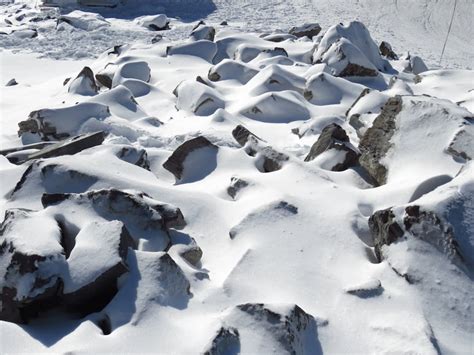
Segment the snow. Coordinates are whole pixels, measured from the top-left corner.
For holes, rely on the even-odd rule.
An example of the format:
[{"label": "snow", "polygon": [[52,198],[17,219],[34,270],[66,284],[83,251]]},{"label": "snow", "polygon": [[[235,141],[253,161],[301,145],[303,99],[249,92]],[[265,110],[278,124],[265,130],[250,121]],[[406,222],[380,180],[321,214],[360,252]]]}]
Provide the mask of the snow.
[{"label": "snow", "polygon": [[[0,155],[0,213],[17,208],[33,210],[14,229],[0,229],[0,243],[11,239],[22,253],[64,254],[63,228],[71,230],[76,243],[70,254],[44,266],[44,273],[61,271],[66,293],[79,290],[122,261],[129,270],[116,281],[118,291],[104,308],[94,313],[74,317],[61,309],[43,312],[26,326],[0,321],[1,353],[108,353],[157,352],[181,354],[203,352],[222,326],[239,330],[241,353],[285,353],[283,320],[298,305],[311,317],[295,344],[296,354],[343,353],[467,353],[472,349],[473,317],[473,204],[472,121],[474,110],[470,2],[460,0],[442,68],[437,65],[453,1],[420,2],[359,0],[242,1],[164,3],[155,11],[112,9],[47,9],[41,13],[19,4],[1,5],[0,22],[9,18],[13,24],[2,29],[38,28],[38,37],[19,40],[13,35],[0,35],[1,150],[44,139],[40,134],[17,134],[18,123],[30,117],[54,126],[58,134],[71,136],[101,130],[108,134],[103,144],[70,156],[58,156],[16,166]],[[402,106],[387,154],[382,161],[388,169],[387,183],[375,188],[359,166],[335,173],[330,168],[344,160],[345,153],[331,148],[309,163],[303,161],[325,127],[335,122],[346,131],[354,150],[390,98],[401,94]],[[383,248],[385,259],[378,263],[367,219],[376,211],[391,207],[401,225],[406,206],[416,205],[436,213],[443,223],[451,223],[464,261],[451,258],[426,241],[409,236]],[[184,160],[181,180],[162,166],[181,144],[197,137],[204,137],[213,145],[192,151]],[[153,208],[161,201],[181,209],[186,225],[164,228],[163,215]],[[354,63],[375,71],[376,76],[336,77],[347,63],[337,53],[338,45]],[[288,36],[288,28],[318,21],[323,31],[312,40]],[[259,304],[281,316],[275,324],[244,312],[238,306],[248,303]],[[90,78],[75,79],[85,66],[110,78],[111,88],[102,84],[90,91]],[[412,57],[388,61],[379,55],[377,45],[387,39],[398,54],[409,51]],[[125,227],[135,243],[124,262],[118,254],[118,235]],[[231,133],[240,124],[256,136],[242,146]],[[45,207],[43,194],[72,194],[65,200]],[[203,258],[192,264],[182,256],[188,248],[200,248]],[[41,15],[57,16],[61,10],[68,22],[57,25],[54,18],[29,23],[28,19]],[[158,33],[145,27],[165,19],[160,13],[165,13],[171,29]],[[30,275],[19,281],[20,296],[27,296],[34,281]],[[126,191],[133,199],[103,197],[112,188]],[[275,171],[265,171],[264,160],[281,154]],[[190,36],[196,20],[204,18],[203,32]],[[207,25],[216,28],[215,42],[210,39]],[[437,70],[425,70],[415,55]],[[10,263],[0,252],[1,270]],[[20,83],[15,86],[3,86],[13,77]],[[159,33],[165,38],[153,44],[150,40]],[[282,42],[268,41],[281,36]],[[24,13],[26,20],[14,19]]]}]

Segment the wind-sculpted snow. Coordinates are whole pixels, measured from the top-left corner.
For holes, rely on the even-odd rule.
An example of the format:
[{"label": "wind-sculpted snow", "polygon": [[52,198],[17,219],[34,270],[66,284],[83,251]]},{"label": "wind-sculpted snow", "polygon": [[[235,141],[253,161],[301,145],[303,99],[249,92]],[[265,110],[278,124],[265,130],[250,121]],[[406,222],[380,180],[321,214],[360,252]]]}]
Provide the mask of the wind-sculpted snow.
[{"label": "wind-sculpted snow", "polygon": [[[326,27],[304,22],[288,31],[240,32],[231,26],[200,23],[188,31],[189,38],[175,41],[165,36],[147,44],[139,43],[116,45],[69,74],[30,86],[20,82],[0,89],[7,100],[3,103],[0,162],[0,210],[6,214],[0,229],[0,281],[2,352],[18,352],[230,354],[414,353],[418,354],[467,353],[472,348],[474,253],[473,170],[473,104],[471,71],[427,70],[416,57],[403,55],[386,43],[380,47],[360,21]],[[90,26],[97,21],[105,32],[110,26],[99,17],[78,17],[72,14],[57,26]],[[146,33],[177,24],[162,17],[140,19]]]}]

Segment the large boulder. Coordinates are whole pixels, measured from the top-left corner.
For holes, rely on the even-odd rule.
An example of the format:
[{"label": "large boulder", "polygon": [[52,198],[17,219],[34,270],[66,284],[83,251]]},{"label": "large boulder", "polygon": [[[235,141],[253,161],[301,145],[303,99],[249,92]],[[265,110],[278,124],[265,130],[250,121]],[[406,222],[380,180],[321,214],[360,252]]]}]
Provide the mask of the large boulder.
[{"label": "large boulder", "polygon": [[[466,162],[468,155],[472,154],[470,145],[466,143],[473,134],[472,124],[473,118],[470,112],[448,101],[421,96],[396,96],[388,100],[370,128],[365,133],[359,143],[359,149],[361,153],[359,161],[379,185],[392,181],[404,181],[409,176],[416,176],[421,181],[435,176],[447,174],[452,176],[456,175]],[[421,145],[419,137],[424,137]]]},{"label": "large boulder", "polygon": [[313,56],[313,63],[326,63],[334,76],[374,76],[378,75],[378,71],[386,71],[391,69],[390,63],[380,56],[379,49],[366,28],[361,22],[353,21],[347,25],[339,24],[332,27],[325,33],[318,47]]},{"label": "large boulder", "polygon": [[62,245],[62,234],[60,226],[53,217],[43,212],[20,209],[12,209],[6,211],[4,220],[0,226],[0,263],[2,267],[0,271],[0,320],[18,323],[24,323],[49,306],[57,304],[62,288],[61,270],[67,265]]},{"label": "large boulder", "polygon": [[210,354],[221,354],[239,352],[240,345],[250,353],[309,354],[318,354],[321,350],[317,336],[317,325],[315,319],[298,306],[293,304],[277,304],[248,303],[235,306],[223,320],[225,327],[221,327],[206,350]]}]

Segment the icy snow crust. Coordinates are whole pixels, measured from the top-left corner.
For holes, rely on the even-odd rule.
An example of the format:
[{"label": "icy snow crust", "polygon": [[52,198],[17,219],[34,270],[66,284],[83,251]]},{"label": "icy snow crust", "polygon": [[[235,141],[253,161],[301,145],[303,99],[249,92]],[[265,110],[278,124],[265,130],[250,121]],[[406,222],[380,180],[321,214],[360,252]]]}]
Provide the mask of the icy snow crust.
[{"label": "icy snow crust", "polygon": [[[472,71],[427,71],[418,76],[408,71],[408,59],[388,60],[379,55],[375,42],[361,23],[355,22],[324,29],[319,43],[293,37],[277,43],[263,39],[260,33],[244,33],[218,25],[215,40],[160,41],[152,45],[136,44],[108,50],[88,65],[93,72],[109,76],[111,87],[96,82],[99,91],[82,90],[87,81],[76,82],[78,72],[37,84],[3,87],[1,147],[44,141],[44,135],[30,131],[17,136],[18,121],[30,120],[56,128],[56,135],[69,136],[102,130],[108,135],[104,143],[74,155],[54,157],[15,165],[0,155],[1,212],[19,208],[37,211],[1,231],[0,241],[12,243],[23,253],[61,254],[65,244],[55,223],[62,220],[77,242],[64,264],[72,264],[68,274],[59,274],[68,293],[81,289],[119,262],[126,272],[117,279],[117,293],[104,308],[82,317],[58,310],[43,312],[26,326],[0,321],[1,351],[7,353],[72,352],[109,353],[198,353],[221,346],[224,352],[249,354],[286,353],[309,354],[330,353],[467,353],[472,349],[473,319],[473,198],[474,174],[469,140],[472,124]],[[333,147],[309,162],[304,160],[326,126],[335,123],[348,133],[347,147],[357,152],[360,139],[380,122],[385,103],[396,96],[399,103],[386,151],[379,162],[387,169],[386,183],[378,186],[359,164],[336,173],[329,168],[344,161],[344,152]],[[367,219],[377,211],[393,207],[394,219],[402,225],[406,207],[414,205],[437,214],[443,226],[451,225],[462,257],[453,258],[431,242],[405,231],[400,239],[382,247],[383,260],[377,260]],[[134,242],[124,260],[119,256],[117,236],[124,225]],[[374,71],[375,75],[336,77],[349,62]],[[356,50],[341,58],[329,48],[335,43],[346,43]],[[167,219],[178,206],[186,223]],[[20,279],[20,290],[32,288],[33,279]],[[165,164],[179,146],[181,151],[174,164]],[[122,200],[111,196],[111,188],[123,190]],[[182,144],[200,136],[197,146]],[[459,134],[467,135],[448,149]],[[170,170],[170,165],[183,170],[179,175]],[[64,201],[52,194],[69,194]],[[2,258],[2,271],[11,259]],[[249,130],[235,134],[238,125]],[[415,228],[435,228],[424,223]]]}]

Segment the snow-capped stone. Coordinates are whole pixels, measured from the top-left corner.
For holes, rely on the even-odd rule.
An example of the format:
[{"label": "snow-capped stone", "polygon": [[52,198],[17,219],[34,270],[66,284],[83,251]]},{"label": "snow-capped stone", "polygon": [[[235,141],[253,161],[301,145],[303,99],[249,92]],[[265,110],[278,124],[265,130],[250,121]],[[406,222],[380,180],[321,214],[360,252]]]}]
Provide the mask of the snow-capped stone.
[{"label": "snow-capped stone", "polygon": [[216,31],[214,27],[210,26],[202,25],[193,30],[190,36],[194,41],[203,40],[214,41],[215,35],[216,35]]},{"label": "snow-capped stone", "polygon": [[335,171],[342,171],[356,165],[358,160],[358,154],[351,146],[349,138],[343,128],[336,124],[332,124],[325,127],[318,139],[311,148],[310,153],[306,156],[305,161],[311,161],[323,154],[331,150],[337,151],[337,155],[342,155],[341,159],[335,159],[330,161],[331,165],[330,170]]},{"label": "snow-capped stone", "polygon": [[240,340],[241,347],[246,349],[251,353],[267,353],[275,351],[282,354],[301,354],[318,353],[320,349],[319,341],[317,337],[317,327],[315,319],[297,305],[283,304],[246,303],[238,305],[223,319],[228,331],[218,331],[218,336],[214,338],[216,345],[228,346],[233,350]]},{"label": "snow-capped stone", "polygon": [[[377,46],[367,29],[361,22],[353,21],[347,25],[339,24],[328,29],[321,40],[313,59],[316,62],[325,62],[335,64],[341,61],[345,61],[347,65],[342,68],[340,63],[337,66],[338,71],[342,72],[348,64],[352,64],[353,70],[346,69],[346,73],[364,73],[367,75],[375,75],[374,70],[384,71],[390,69],[388,62],[381,57]],[[343,42],[338,45],[337,42]]]},{"label": "snow-capped stone", "polygon": [[126,260],[129,248],[135,247],[135,243],[122,223],[118,221],[109,221],[105,222],[93,221],[84,226],[74,239],[74,247],[68,256],[67,263],[68,267],[62,272],[63,288],[63,299],[66,305],[75,311],[90,312],[101,310],[116,294],[118,278],[128,271]]},{"label": "snow-capped stone", "polygon": [[180,110],[185,110],[193,113],[198,116],[207,116],[211,115],[221,108],[225,108],[225,102],[219,93],[212,88],[199,82],[191,80],[186,80],[179,85],[174,92],[177,97],[177,102],[176,107]]},{"label": "snow-capped stone", "polygon": [[[53,300],[60,293],[61,287],[60,271],[65,265],[65,257],[61,243],[62,235],[60,227],[55,219],[42,211],[38,212],[24,209],[10,209],[5,214],[5,218],[0,227],[0,263],[2,267],[0,274],[0,320],[18,323],[25,323],[38,312],[48,305],[48,301]],[[34,235],[30,232],[35,229]]]},{"label": "snow-capped stone", "polygon": [[258,73],[258,71],[247,65],[234,60],[229,59],[225,59],[210,69],[208,75],[209,80],[213,81],[228,80],[235,80],[243,84],[247,83],[251,79]]},{"label": "snow-capped stone", "polygon": [[380,280],[373,279],[368,281],[361,284],[348,287],[345,290],[346,293],[356,296],[360,298],[369,298],[378,296],[382,294],[384,289],[381,284]]},{"label": "snow-capped stone", "polygon": [[99,89],[96,84],[93,72],[89,67],[84,67],[78,75],[69,85],[68,92],[72,94],[83,95],[88,96],[92,96],[98,93]]},{"label": "snow-capped stone", "polygon": [[105,138],[104,132],[93,132],[95,133],[85,134],[68,138],[57,143],[52,144],[34,153],[28,155],[24,160],[28,160],[46,158],[55,157],[65,155],[73,155],[82,151],[89,148],[102,144]]},{"label": "snow-capped stone", "polygon": [[112,87],[113,82],[113,78],[117,69],[117,66],[113,64],[109,63],[105,68],[97,72],[95,75],[96,82],[109,89],[113,88]]},{"label": "snow-capped stone", "polygon": [[237,329],[229,327],[221,327],[216,333],[208,346],[204,349],[204,355],[214,355],[235,354],[240,351],[240,344],[239,333]]},{"label": "snow-capped stone", "polygon": [[364,87],[361,85],[349,82],[344,79],[335,77],[325,72],[311,76],[308,80],[304,92],[304,97],[313,104],[318,105],[332,105],[350,102],[352,102],[363,92]]},{"label": "snow-capped stone", "polygon": [[194,243],[194,244],[189,245],[185,246],[179,251],[179,255],[193,266],[197,266],[199,263],[201,259],[203,254],[202,250],[199,246]]},{"label": "snow-capped stone", "polygon": [[159,15],[153,15],[140,17],[135,20],[138,24],[150,30],[155,31],[160,31],[169,29],[169,23],[170,21],[166,15],[162,14],[157,14]]},{"label": "snow-capped stone", "polygon": [[64,22],[75,28],[80,29],[86,31],[91,31],[110,26],[110,23],[102,16],[96,13],[86,12],[78,10],[74,10],[66,15],[61,15],[58,19],[58,25]]},{"label": "snow-capped stone", "polygon": [[118,145],[113,147],[114,149],[114,154],[119,158],[130,163],[141,167],[147,170],[150,170],[150,164],[147,153],[145,149],[139,149],[135,147],[126,145]]},{"label": "snow-capped stone", "polygon": [[[447,101],[424,97],[412,96],[398,96],[388,100],[379,116],[375,120],[372,127],[368,129],[360,141],[359,148],[361,152],[360,163],[379,184],[383,184],[389,181],[402,180],[409,176],[416,176],[420,179],[425,179],[434,176],[448,173],[454,177],[464,163],[455,161],[449,153],[448,148],[456,135],[470,125],[469,120],[472,116],[469,112],[458,106]],[[419,146],[419,135],[428,130],[432,133],[424,138],[424,144]]]},{"label": "snow-capped stone", "polygon": [[197,40],[199,41],[172,46],[167,47],[166,54],[170,56],[177,55],[182,55],[193,56],[201,58],[211,63],[217,52],[217,46],[214,42],[206,40]]},{"label": "snow-capped stone", "polygon": [[429,69],[424,62],[423,59],[418,56],[409,56],[409,64],[405,71],[410,72],[416,75],[420,74],[429,70]]},{"label": "snow-capped stone", "polygon": [[277,65],[269,65],[260,71],[244,86],[249,95],[256,96],[269,92],[286,91],[294,91],[302,93],[306,83],[304,79]]},{"label": "snow-capped stone", "polygon": [[130,270],[127,279],[119,287],[118,293],[102,312],[107,318],[109,322],[111,332],[128,323],[138,325],[154,307],[163,306],[180,309],[185,307],[191,295],[190,290],[190,284],[183,272],[171,257],[165,253],[153,253],[136,251],[129,253],[127,261]]},{"label": "snow-capped stone", "polygon": [[144,82],[149,82],[151,75],[151,71],[149,66],[147,62],[143,61],[136,61],[134,62],[128,62],[123,64],[118,67],[113,77],[112,83],[112,87],[114,88],[121,84],[128,79],[133,79],[140,80]]},{"label": "snow-capped stone", "polygon": [[[196,158],[200,157],[192,157],[193,153],[202,153],[207,155],[207,153],[213,155],[217,154],[218,147],[213,144],[206,138],[202,136],[198,136],[181,144],[164,163],[163,167],[174,175],[177,180],[181,180],[181,179],[190,173],[185,171],[186,160]],[[200,166],[194,164],[189,167],[195,169]]]},{"label": "snow-capped stone", "polygon": [[306,37],[310,38],[311,39],[316,36],[321,32],[321,26],[317,23],[309,23],[301,26],[297,26],[290,29],[289,34],[296,36],[297,38]]},{"label": "snow-capped stone", "polygon": [[102,104],[86,102],[76,105],[64,108],[50,109],[43,109],[31,112],[27,121],[23,121],[19,122],[19,129],[18,134],[21,136],[24,143],[32,143],[41,140],[57,140],[77,134],[81,126],[91,118],[99,119],[104,119],[110,115],[108,107]]}]

